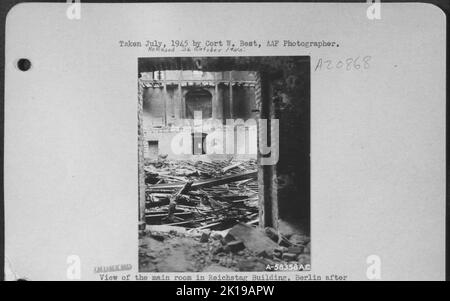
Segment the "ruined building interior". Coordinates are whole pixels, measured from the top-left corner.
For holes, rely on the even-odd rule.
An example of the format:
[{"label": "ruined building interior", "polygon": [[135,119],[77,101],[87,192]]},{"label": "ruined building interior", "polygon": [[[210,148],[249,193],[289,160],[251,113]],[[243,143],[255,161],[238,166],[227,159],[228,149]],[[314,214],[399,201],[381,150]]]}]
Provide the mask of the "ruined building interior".
[{"label": "ruined building interior", "polygon": [[[143,100],[144,158],[154,159],[161,155],[166,156],[170,159],[190,159],[194,153],[186,151],[181,154],[177,154],[178,149],[173,150],[171,146],[174,137],[182,131],[183,120],[193,122],[195,112],[201,112],[201,120],[212,120],[225,124],[227,119],[245,121],[256,118],[255,109],[255,72],[236,71],[218,72],[206,72],[191,70],[159,70],[141,74],[141,81],[144,85]],[[210,144],[222,144],[218,136],[214,139],[207,139],[208,132],[212,132],[206,121],[203,127],[203,139],[211,143],[206,143],[202,155],[207,155],[195,159],[207,160],[213,158],[213,154],[231,156],[248,157],[256,158],[256,124],[246,125],[247,136],[243,136],[238,138],[250,140],[245,150],[246,141],[235,141],[234,145],[237,149],[232,152],[222,151]],[[187,150],[193,149],[188,137],[183,141]]]},{"label": "ruined building interior", "polygon": [[[309,57],[259,58],[143,58],[139,60],[139,128],[139,213],[140,227],[139,263],[141,272],[264,271],[278,263],[293,263],[302,271],[310,268],[309,193]],[[262,154],[261,136],[264,132],[272,148],[269,154]],[[278,157],[274,164],[267,165],[261,164],[263,157],[274,156]],[[258,122],[263,119],[268,120],[267,134]]]}]

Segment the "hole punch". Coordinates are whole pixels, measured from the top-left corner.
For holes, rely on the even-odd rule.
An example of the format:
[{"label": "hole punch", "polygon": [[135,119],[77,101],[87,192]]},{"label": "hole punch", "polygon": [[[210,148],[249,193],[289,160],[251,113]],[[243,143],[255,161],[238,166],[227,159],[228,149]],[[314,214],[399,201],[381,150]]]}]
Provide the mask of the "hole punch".
[{"label": "hole punch", "polygon": [[22,58],[17,61],[17,68],[22,71],[28,71],[31,67],[31,62],[30,60],[25,58]]}]

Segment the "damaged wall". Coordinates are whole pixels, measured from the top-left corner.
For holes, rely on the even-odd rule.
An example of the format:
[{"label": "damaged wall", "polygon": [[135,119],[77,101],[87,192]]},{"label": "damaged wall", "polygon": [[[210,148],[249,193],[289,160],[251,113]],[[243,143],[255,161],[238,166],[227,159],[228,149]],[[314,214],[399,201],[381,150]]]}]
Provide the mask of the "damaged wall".
[{"label": "damaged wall", "polygon": [[280,159],[276,167],[278,198],[278,208],[280,216],[285,220],[292,223],[301,223],[301,227],[309,232],[310,214],[310,68],[309,63],[297,64],[294,69],[287,65],[282,68],[283,74],[282,78],[273,82],[272,85],[274,109],[274,114],[275,118],[279,119],[279,153]]},{"label": "damaged wall", "polygon": [[[167,95],[162,88],[145,88],[143,93],[144,101],[143,105],[144,113],[144,127],[150,127],[156,125],[164,126],[164,117],[167,109],[167,119],[168,125],[175,123],[176,119],[186,118],[183,113],[185,109],[183,107],[184,103],[181,99],[185,100],[188,93],[199,89],[200,88],[188,87],[190,88],[183,87],[181,97],[177,87],[172,86],[167,88]],[[241,118],[245,120],[251,118],[255,118],[255,93],[253,87],[243,87],[235,86],[233,89],[233,118]],[[222,119],[231,118],[229,99],[229,87],[224,85],[218,85],[217,103],[214,103],[215,91],[214,87],[202,87],[201,90],[205,90],[211,94],[213,108],[217,113],[216,119]],[[166,101],[166,107],[163,105]]]},{"label": "damaged wall", "polygon": [[[143,88],[143,116],[144,140],[144,158],[155,159],[160,155],[166,155],[171,159],[189,159],[189,154],[182,155],[175,153],[171,146],[171,142],[178,132],[177,126],[181,126],[181,119],[193,120],[195,111],[201,111],[203,119],[213,118],[221,121],[226,125],[226,119],[241,119],[245,121],[251,118],[255,118],[255,95],[254,82],[255,76],[253,72],[242,71],[228,72],[215,72],[183,71],[179,70],[175,71],[165,70],[166,71],[145,72],[141,74],[149,84]],[[256,135],[250,135],[247,139],[255,138],[249,141],[247,146],[239,140],[239,134],[235,143],[236,147],[233,154],[242,158],[246,157],[255,158],[256,154]],[[225,149],[221,150],[210,148],[206,148],[206,155],[225,153]],[[225,138],[218,141],[220,135],[215,135],[214,144],[225,144]],[[256,127],[246,130],[250,132],[256,131]],[[205,133],[209,133],[206,129]]]}]

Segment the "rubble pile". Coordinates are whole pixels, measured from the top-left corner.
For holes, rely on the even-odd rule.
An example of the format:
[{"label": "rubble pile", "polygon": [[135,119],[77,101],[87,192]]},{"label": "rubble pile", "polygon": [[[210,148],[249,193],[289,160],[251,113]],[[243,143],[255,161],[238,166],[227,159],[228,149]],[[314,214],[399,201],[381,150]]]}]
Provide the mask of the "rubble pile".
[{"label": "rubble pile", "polygon": [[208,229],[188,229],[176,226],[149,226],[140,239],[139,254],[140,268],[141,272],[215,272],[248,271],[293,271],[310,269],[310,241],[308,236],[294,234],[288,238],[280,235],[272,236],[276,231],[272,228],[261,229],[243,223],[239,223],[230,229],[221,231],[212,231]]},{"label": "rubble pile", "polygon": [[158,160],[153,162],[149,162],[145,165],[146,203],[145,220],[148,225],[159,225],[163,224],[203,229],[224,229],[229,228],[238,222],[257,221],[258,217],[257,165],[255,160],[242,161],[226,160],[208,162],[202,161],[180,161]]},{"label": "rubble pile", "polygon": [[310,237],[299,233],[282,233],[270,227],[264,229],[258,228],[258,198],[257,165],[256,160],[241,161],[229,160],[207,162],[201,161],[172,161],[160,160],[145,163],[146,200],[145,223],[140,232],[139,259],[140,272],[215,272],[238,271],[283,271],[310,270]]}]

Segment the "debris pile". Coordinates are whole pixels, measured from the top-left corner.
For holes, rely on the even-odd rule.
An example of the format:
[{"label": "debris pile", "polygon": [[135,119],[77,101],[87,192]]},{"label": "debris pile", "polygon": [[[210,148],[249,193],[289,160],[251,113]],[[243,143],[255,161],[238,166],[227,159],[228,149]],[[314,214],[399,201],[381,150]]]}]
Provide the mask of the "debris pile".
[{"label": "debris pile", "polygon": [[186,228],[209,229],[227,229],[239,222],[258,222],[258,206],[257,167],[255,160],[241,161],[225,160],[208,162],[202,161],[179,161],[159,160],[153,162],[149,162],[145,165],[146,201],[145,221],[149,225],[166,225],[181,226]]},{"label": "debris pile", "polygon": [[149,226],[140,240],[139,255],[140,272],[215,272],[238,271],[293,271],[310,269],[310,244],[309,237],[301,235],[294,234],[288,238],[277,234],[277,238],[266,233],[276,233],[272,228],[261,229],[243,223],[239,223],[230,229],[221,231],[212,231],[208,229],[197,230],[174,226]]},{"label": "debris pile", "polygon": [[283,271],[310,270],[310,237],[299,233],[281,233],[270,227],[264,229],[258,228],[258,198],[257,165],[255,160],[243,161],[228,160],[207,162],[201,161],[179,161],[159,160],[145,164],[146,199],[145,226],[140,230],[139,263],[141,272],[213,272],[236,271]]}]

